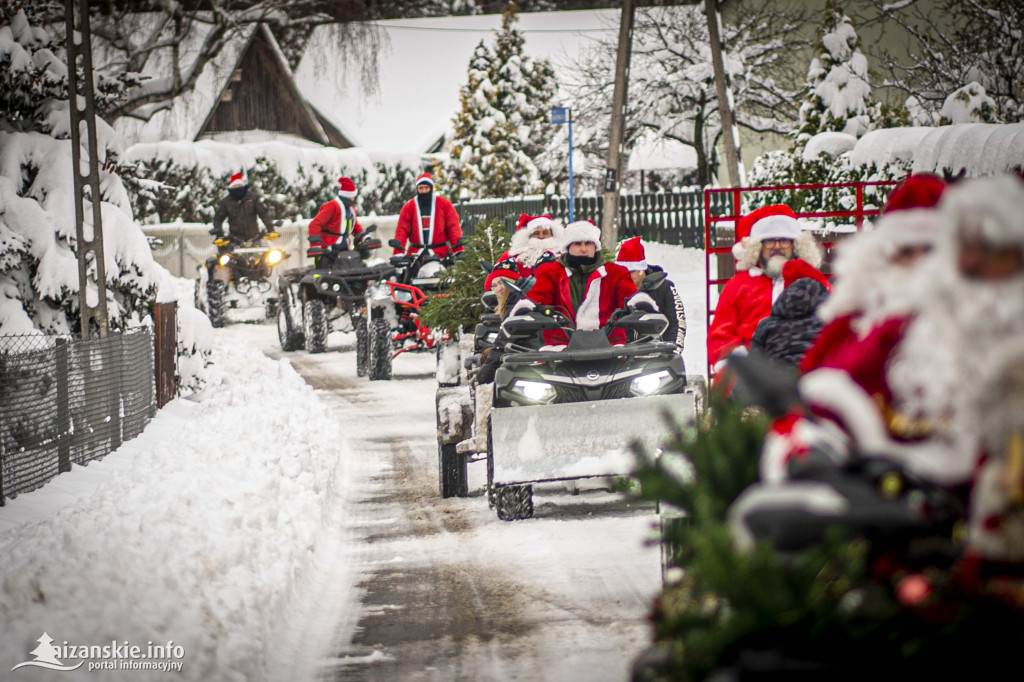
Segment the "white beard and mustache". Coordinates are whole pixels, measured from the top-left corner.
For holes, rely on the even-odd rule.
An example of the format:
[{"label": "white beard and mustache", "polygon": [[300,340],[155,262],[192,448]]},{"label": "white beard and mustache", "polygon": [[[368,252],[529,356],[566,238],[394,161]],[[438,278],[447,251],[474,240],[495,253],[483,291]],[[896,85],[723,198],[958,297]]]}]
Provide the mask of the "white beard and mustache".
[{"label": "white beard and mustache", "polygon": [[523,242],[517,244],[513,243],[509,250],[509,254],[519,263],[523,266],[533,268],[540,257],[547,251],[557,255],[560,250],[560,241],[553,237],[549,237],[544,239],[528,238]]},{"label": "white beard and mustache", "polygon": [[[1000,282],[968,280],[948,265],[945,269],[931,266],[921,273],[938,277],[934,279],[914,277],[914,285],[918,287],[918,310],[889,362],[886,372],[889,385],[903,412],[937,422],[947,422],[950,428],[976,430],[978,426],[979,378],[990,371],[992,350],[1008,341],[1024,345],[1024,274]],[[930,294],[920,296],[922,286],[929,286]]]},{"label": "white beard and mustache", "polygon": [[789,259],[781,255],[771,255],[764,264],[764,272],[772,279],[776,279],[782,275],[782,271],[785,264]]}]

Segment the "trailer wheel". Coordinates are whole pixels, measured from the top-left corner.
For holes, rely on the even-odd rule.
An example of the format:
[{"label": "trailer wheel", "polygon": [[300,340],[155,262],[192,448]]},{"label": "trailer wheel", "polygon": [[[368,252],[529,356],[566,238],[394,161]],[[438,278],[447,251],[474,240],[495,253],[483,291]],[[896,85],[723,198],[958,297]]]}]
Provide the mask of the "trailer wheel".
[{"label": "trailer wheel", "polygon": [[495,503],[498,519],[505,521],[511,521],[532,518],[534,511],[532,497],[532,485],[510,485],[495,489]]},{"label": "trailer wheel", "polygon": [[391,331],[387,320],[380,318],[371,320],[369,331],[369,380],[390,380],[392,376]]},{"label": "trailer wheel", "polygon": [[207,292],[207,314],[213,327],[220,328],[224,326],[225,322],[225,298],[227,290],[227,283],[222,280],[214,279],[209,279],[206,286]]},{"label": "trailer wheel", "polygon": [[303,305],[303,325],[305,350],[311,353],[321,353],[326,350],[328,330],[326,316],[323,301],[316,299],[305,301]]},{"label": "trailer wheel", "polygon": [[364,377],[368,374],[369,366],[370,343],[366,317],[362,316],[356,317],[354,326],[356,337],[356,366],[357,376]]},{"label": "trailer wheel", "polygon": [[439,479],[439,489],[442,498],[459,497],[468,497],[468,489],[467,471],[468,467],[466,455],[456,452],[456,444],[439,444],[438,449]]}]

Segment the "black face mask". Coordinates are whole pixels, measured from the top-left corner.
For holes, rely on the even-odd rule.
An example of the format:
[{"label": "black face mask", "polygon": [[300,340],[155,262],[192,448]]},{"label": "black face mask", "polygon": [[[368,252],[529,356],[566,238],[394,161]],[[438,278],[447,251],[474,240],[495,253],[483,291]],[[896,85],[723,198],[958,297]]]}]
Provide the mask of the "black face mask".
[{"label": "black face mask", "polygon": [[247,190],[247,186],[241,186],[239,187],[233,187],[228,190],[230,196],[236,199],[240,199],[246,194]]},{"label": "black face mask", "polygon": [[422,216],[430,215],[432,206],[432,192],[428,192],[421,194],[417,194],[416,199]]},{"label": "black face mask", "polygon": [[570,266],[578,266],[593,265],[597,260],[597,254],[591,257],[581,256],[576,256],[566,253],[566,263]]}]

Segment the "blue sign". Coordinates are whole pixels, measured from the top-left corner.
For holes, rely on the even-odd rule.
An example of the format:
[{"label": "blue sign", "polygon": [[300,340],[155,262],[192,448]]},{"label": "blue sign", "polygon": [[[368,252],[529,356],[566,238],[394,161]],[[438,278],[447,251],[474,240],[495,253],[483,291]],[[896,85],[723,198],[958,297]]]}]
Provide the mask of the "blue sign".
[{"label": "blue sign", "polygon": [[569,122],[569,108],[563,107],[553,107],[550,111],[550,119],[552,124],[563,124]]}]

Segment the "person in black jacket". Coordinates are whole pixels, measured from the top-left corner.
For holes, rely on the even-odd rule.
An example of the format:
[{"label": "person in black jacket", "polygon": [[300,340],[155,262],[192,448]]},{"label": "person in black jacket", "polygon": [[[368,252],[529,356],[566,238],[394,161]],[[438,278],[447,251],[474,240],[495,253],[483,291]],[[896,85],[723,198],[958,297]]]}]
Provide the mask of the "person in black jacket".
[{"label": "person in black jacket", "polygon": [[662,335],[661,340],[675,343],[678,354],[682,354],[686,331],[686,321],[683,303],[675,287],[662,268],[647,263],[641,238],[637,236],[627,240],[621,244],[615,261],[629,270],[634,283],[640,291],[645,292],[654,299],[658,309],[668,320],[668,326]]},{"label": "person in black jacket", "polygon": [[751,341],[751,350],[758,349],[770,357],[788,365],[797,366],[822,329],[824,323],[816,314],[817,309],[829,296],[832,287],[822,273],[802,259],[793,259],[784,264],[782,274],[785,287],[772,306],[771,314],[759,322]]},{"label": "person in black jacket", "polygon": [[262,220],[267,234],[275,231],[267,211],[256,194],[249,190],[242,172],[230,175],[228,195],[220,200],[215,211],[212,234],[217,238],[224,238],[223,223],[227,218],[230,237],[240,242],[249,242],[261,236],[257,219]]}]

